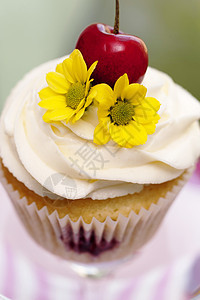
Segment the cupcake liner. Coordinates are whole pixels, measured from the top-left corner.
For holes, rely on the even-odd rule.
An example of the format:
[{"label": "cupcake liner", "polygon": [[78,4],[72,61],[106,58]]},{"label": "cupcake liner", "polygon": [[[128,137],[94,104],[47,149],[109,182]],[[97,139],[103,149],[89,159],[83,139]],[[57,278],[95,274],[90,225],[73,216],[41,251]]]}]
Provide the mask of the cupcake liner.
[{"label": "cupcake liner", "polygon": [[39,210],[34,202],[28,206],[28,201],[26,197],[21,198],[17,190],[14,190],[12,185],[7,182],[2,170],[0,170],[0,179],[8,194],[22,222],[32,238],[44,248],[49,251],[67,260],[71,260],[75,262],[84,263],[95,263],[118,260],[132,255],[151,238],[156,231],[173,201],[183,186],[188,181],[193,169],[188,169],[182,176],[180,180],[173,187],[171,191],[168,191],[164,198],[161,197],[156,204],[152,204],[148,210],[142,208],[138,215],[132,210],[127,218],[120,214],[115,222],[108,216],[104,222],[100,222],[95,217],[90,224],[86,224],[81,216],[78,221],[74,222],[67,216],[60,218],[56,210],[50,215],[46,206]]}]

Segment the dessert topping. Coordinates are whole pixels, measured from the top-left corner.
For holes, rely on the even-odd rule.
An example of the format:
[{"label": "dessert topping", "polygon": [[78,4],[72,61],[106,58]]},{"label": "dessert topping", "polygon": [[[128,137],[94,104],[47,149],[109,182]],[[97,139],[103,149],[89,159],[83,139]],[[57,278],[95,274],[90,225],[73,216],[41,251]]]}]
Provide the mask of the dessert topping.
[{"label": "dessert topping", "polygon": [[72,53],[69,58],[65,59],[62,63],[57,65],[56,72],[51,72],[46,75],[46,79],[48,86],[39,92],[40,100],[39,105],[48,110],[43,116],[43,120],[46,122],[62,121],[64,120],[67,124],[70,120],[73,123],[79,120],[83,115],[86,109],[93,101],[95,93],[91,91],[91,85],[92,79],[90,79],[92,73],[97,65],[97,61],[93,63],[91,67],[87,71],[87,67],[85,62],[80,51],[76,49]]},{"label": "dessert topping", "polygon": [[117,143],[120,146],[128,148],[143,144],[147,141],[147,135],[155,132],[156,125],[160,117],[157,113],[160,107],[159,101],[151,97],[145,97],[147,90],[143,85],[137,84],[129,84],[129,80],[127,74],[125,74],[116,81],[113,91],[108,85],[104,84],[97,85],[92,89],[96,91],[96,99],[99,103],[98,108],[98,115],[99,123],[96,128],[94,134],[94,143],[101,145],[106,143],[111,139]]},{"label": "dessert topping", "polygon": [[[87,71],[87,66],[80,51],[76,49],[71,55],[56,67],[56,72],[51,72],[46,75],[46,79],[48,87],[42,89],[39,93],[41,100],[38,105],[47,110],[43,116],[43,120],[48,123],[58,122],[61,121],[67,123],[74,123],[82,118],[87,108],[91,105],[97,106],[97,114],[99,122],[94,131],[94,137],[93,142],[98,145],[103,145],[112,140],[121,147],[130,148],[146,143],[149,134],[154,134],[159,118],[158,111],[160,107],[160,102],[152,97],[146,97],[147,89],[142,85],[138,83],[129,84],[129,79],[126,73],[117,80],[113,89],[108,85],[104,83],[92,86],[93,79],[89,79],[97,64],[96,60]],[[84,118],[87,120],[87,116]]]}]

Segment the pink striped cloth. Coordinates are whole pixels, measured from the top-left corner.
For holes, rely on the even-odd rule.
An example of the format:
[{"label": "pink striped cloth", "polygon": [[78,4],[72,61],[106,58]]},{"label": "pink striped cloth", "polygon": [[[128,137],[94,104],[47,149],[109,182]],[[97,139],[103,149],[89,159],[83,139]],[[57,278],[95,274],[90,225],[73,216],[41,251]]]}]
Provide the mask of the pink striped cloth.
[{"label": "pink striped cloth", "polygon": [[[46,267],[45,262],[41,265],[41,261],[48,261],[50,257],[48,253],[38,247],[30,238],[22,227],[1,185],[0,186],[0,218],[1,222],[0,233],[0,296],[0,300],[4,300],[3,296],[13,300],[96,300],[100,299],[111,300],[189,300],[200,288],[200,247],[199,243],[200,239],[200,220],[199,216],[200,206],[199,200],[200,188],[200,164],[199,162],[196,172],[189,183],[174,204],[167,216],[157,235],[129,265],[129,269],[128,276],[121,266],[113,274],[104,279],[93,281],[84,278],[80,278],[67,266],[69,270],[64,274],[56,269],[57,261],[55,261],[53,268]],[[39,256],[38,260],[33,259],[34,255]],[[30,256],[26,255],[30,251],[34,252]],[[140,272],[141,267],[144,269],[145,264],[145,272]],[[181,215],[178,219],[176,214],[180,213],[181,208]],[[63,266],[63,261],[59,263]]]},{"label": "pink striped cloth", "polygon": [[182,300],[191,299],[188,297],[197,291],[200,283],[200,257],[195,259],[190,257],[186,257],[175,263],[167,268],[157,269],[137,278],[116,278],[112,276],[98,281],[81,278],[75,275],[71,277],[67,277],[51,273],[47,271],[37,264],[32,262],[19,253],[14,253],[12,249],[9,245],[4,246],[0,245],[0,293],[10,299],[15,300],[88,300],[92,299],[119,300],[129,299],[140,300]]}]

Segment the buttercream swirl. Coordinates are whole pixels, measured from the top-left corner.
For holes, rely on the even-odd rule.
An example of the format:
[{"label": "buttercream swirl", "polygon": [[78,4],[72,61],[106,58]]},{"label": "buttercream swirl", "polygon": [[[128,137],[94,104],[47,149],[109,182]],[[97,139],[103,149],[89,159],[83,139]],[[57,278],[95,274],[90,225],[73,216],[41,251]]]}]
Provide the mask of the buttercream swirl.
[{"label": "buttercream swirl", "polygon": [[56,65],[65,59],[61,58],[46,63],[33,70],[14,88],[7,101],[1,117],[0,134],[0,152],[3,162],[19,181],[23,182],[27,187],[42,196],[47,195],[53,198],[64,197],[71,199],[78,199],[88,197],[95,199],[102,199],[140,192],[145,184],[152,184],[161,183],[176,178],[195,163],[200,153],[200,131],[198,121],[200,117],[200,103],[185,90],[173,82],[169,76],[159,71],[149,67],[142,85],[147,87],[147,96],[154,97],[162,104],[158,113],[161,117],[157,125],[155,133],[148,136],[147,142],[143,145],[134,147],[131,149],[121,148],[111,141],[103,146],[98,146],[93,143],[93,132],[98,123],[96,107],[90,106],[82,119],[74,124],[57,123],[51,124],[44,122],[42,118],[45,110],[38,106],[39,99],[38,92],[43,88],[47,86],[45,78],[47,73],[55,70]]}]

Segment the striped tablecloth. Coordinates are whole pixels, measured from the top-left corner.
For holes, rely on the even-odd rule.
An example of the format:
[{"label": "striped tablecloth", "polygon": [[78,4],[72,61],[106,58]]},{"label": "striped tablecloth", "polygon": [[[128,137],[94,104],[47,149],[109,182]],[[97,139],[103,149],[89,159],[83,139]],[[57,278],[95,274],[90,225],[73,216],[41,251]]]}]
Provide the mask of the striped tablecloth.
[{"label": "striped tablecloth", "polygon": [[146,274],[137,278],[122,279],[118,279],[113,276],[98,281],[75,277],[71,278],[53,274],[46,271],[38,265],[30,261],[19,254],[14,253],[10,247],[7,245],[0,248],[0,293],[13,300],[88,300],[92,299],[119,300],[129,299],[140,300],[184,300],[189,299],[189,295],[194,292],[200,280],[200,257],[195,259],[190,257],[183,258],[167,268],[160,268]]},{"label": "striped tablecloth", "polygon": [[[19,222],[13,211],[10,214],[11,206],[6,207],[8,199],[1,185],[0,188],[0,218],[1,222],[0,233],[0,293],[12,300],[88,300],[92,299],[117,300],[184,300],[189,299],[192,294],[194,295],[200,285],[200,220],[199,216],[200,206],[200,164],[199,168],[187,186],[166,218],[165,226],[169,229],[171,225],[169,252],[170,254],[165,263],[165,256],[159,257],[159,251],[164,251],[165,247],[156,243],[156,236],[152,242],[157,249],[157,253],[150,255],[151,247],[147,245],[141,259],[145,264],[151,260],[153,261],[147,271],[140,272],[140,263],[135,271],[134,269],[139,259],[135,258],[135,262],[131,263],[128,270],[128,274],[120,268],[107,278],[96,281],[80,278],[70,269],[65,275],[52,268],[45,267],[45,263],[41,264],[38,257],[38,261],[25,254],[37,250],[36,257],[40,251],[36,249],[33,241],[29,242],[25,235],[20,228],[17,228],[17,223],[9,227],[5,225],[9,217],[9,222],[16,217],[16,222]],[[181,212],[181,217],[179,222],[173,223],[174,217],[180,209],[180,202],[184,202],[185,207]],[[176,229],[178,236],[171,237]],[[46,257],[48,261],[48,254],[43,254],[42,260]],[[30,247],[25,249],[28,242]],[[197,295],[195,299],[200,299]],[[145,259],[149,254],[149,258]],[[173,259],[169,258],[173,255]],[[190,216],[188,220],[185,219]]]}]

